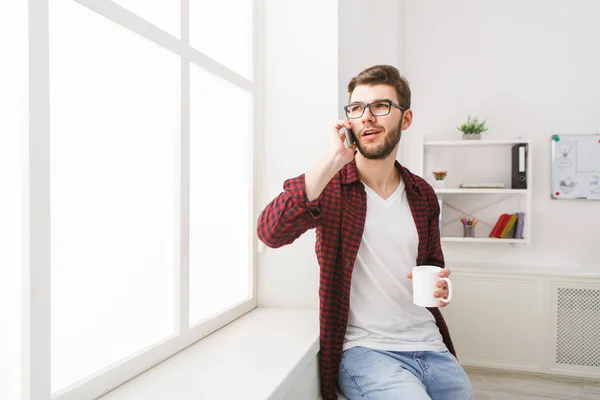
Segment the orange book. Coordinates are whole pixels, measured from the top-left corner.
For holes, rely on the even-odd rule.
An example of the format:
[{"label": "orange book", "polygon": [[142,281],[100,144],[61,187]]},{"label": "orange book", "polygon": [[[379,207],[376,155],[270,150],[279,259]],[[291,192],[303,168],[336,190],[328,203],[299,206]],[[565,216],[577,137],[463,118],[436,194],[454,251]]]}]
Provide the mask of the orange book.
[{"label": "orange book", "polygon": [[510,218],[510,214],[503,213],[499,218],[497,222],[489,235],[489,237],[495,238],[499,238],[504,229],[506,225],[506,224]]}]

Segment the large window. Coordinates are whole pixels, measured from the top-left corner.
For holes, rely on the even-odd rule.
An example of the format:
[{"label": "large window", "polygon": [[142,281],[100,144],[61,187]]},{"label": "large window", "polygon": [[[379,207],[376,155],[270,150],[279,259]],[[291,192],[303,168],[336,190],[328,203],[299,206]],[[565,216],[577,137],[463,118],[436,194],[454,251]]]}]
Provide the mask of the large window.
[{"label": "large window", "polygon": [[27,3],[23,1],[11,2],[0,2],[0,49],[2,49],[2,61],[0,65],[0,224],[0,313],[2,321],[0,327],[0,399],[21,399],[21,314],[22,239],[22,176],[21,139],[27,128],[27,64],[28,38]]},{"label": "large window", "polygon": [[[32,351],[30,367],[23,379],[40,397],[46,392],[57,399],[94,399],[255,307],[254,282],[254,117],[257,94],[254,79],[255,7],[252,0],[231,1],[227,10],[208,1],[60,0],[35,0],[28,11],[48,23],[29,28],[37,39],[30,43],[34,72],[32,93],[50,93],[37,98],[28,118],[42,121],[45,107],[47,124],[23,133],[37,146],[34,154],[24,147],[25,157],[40,174],[36,179],[22,179],[18,172],[20,136],[15,128],[7,152],[14,155],[2,161],[3,170],[10,171],[12,197],[2,199],[2,212],[19,203],[21,182],[38,195],[30,211],[48,217],[22,219],[12,212],[13,224],[0,227],[0,235],[15,237],[21,228],[35,236],[31,250],[47,249],[47,256],[29,266],[32,281],[48,279],[36,300],[45,301],[52,313],[46,321],[33,301],[30,327],[38,327],[36,338],[24,344]],[[20,265],[18,252],[1,257],[12,257],[12,287]],[[188,27],[226,18],[228,12],[234,20],[194,30]],[[12,102],[18,92],[1,93]],[[27,44],[23,41],[17,50],[27,52]]]}]

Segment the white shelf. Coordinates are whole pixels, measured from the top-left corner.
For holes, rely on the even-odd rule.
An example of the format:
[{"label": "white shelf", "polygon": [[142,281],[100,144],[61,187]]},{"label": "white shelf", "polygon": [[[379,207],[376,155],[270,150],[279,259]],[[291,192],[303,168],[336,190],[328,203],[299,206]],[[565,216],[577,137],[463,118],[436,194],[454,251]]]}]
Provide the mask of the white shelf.
[{"label": "white shelf", "polygon": [[474,147],[497,146],[510,146],[521,143],[529,143],[528,140],[521,139],[491,140],[481,139],[479,140],[428,140],[424,141],[424,146],[429,147],[437,146],[444,147],[460,146],[463,147]]},{"label": "white shelf", "polygon": [[478,243],[493,243],[514,244],[516,243],[523,244],[527,243],[527,239],[502,238],[479,238],[457,237],[441,237],[441,242],[455,242]]},{"label": "white shelf", "polygon": [[436,194],[501,194],[505,195],[522,194],[527,194],[527,189],[515,189],[493,188],[488,189],[484,188],[476,188],[472,189],[466,188],[446,188],[442,189],[435,189]]},{"label": "white shelf", "polygon": [[[437,169],[450,170],[444,186],[433,188],[441,203],[442,211],[440,226],[442,235],[441,240],[444,244],[453,243],[489,244],[529,245],[531,241],[532,195],[532,153],[530,139],[516,136],[504,139],[487,139],[486,135],[479,140],[464,140],[460,138],[446,140],[443,136],[424,138],[421,156],[421,172],[430,177],[431,172]],[[501,214],[523,212],[525,216],[525,225],[523,231],[524,238],[489,238],[488,233],[493,229]],[[511,184],[512,162],[511,148],[517,144],[527,144],[529,149],[526,166],[528,189],[512,189]],[[460,218],[466,215],[476,218],[483,224],[476,227],[476,233],[479,237],[463,237]],[[460,183],[502,183],[505,187],[495,187],[461,188]]]}]

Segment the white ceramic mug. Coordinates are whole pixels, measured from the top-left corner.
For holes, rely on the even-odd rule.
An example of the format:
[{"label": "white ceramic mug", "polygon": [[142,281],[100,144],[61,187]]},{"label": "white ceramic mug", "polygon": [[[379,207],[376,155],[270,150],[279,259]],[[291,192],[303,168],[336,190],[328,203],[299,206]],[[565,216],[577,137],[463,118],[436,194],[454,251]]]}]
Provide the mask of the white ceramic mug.
[{"label": "white ceramic mug", "polygon": [[[428,307],[437,307],[439,301],[448,302],[451,300],[452,294],[452,285],[450,279],[446,277],[443,278],[438,275],[442,271],[441,267],[424,265],[422,266],[413,267],[412,271],[413,291],[413,303],[419,306]],[[437,298],[434,296],[435,292],[442,289],[437,287],[437,283],[442,280],[447,282],[448,288],[448,296],[446,299],[442,298]]]}]

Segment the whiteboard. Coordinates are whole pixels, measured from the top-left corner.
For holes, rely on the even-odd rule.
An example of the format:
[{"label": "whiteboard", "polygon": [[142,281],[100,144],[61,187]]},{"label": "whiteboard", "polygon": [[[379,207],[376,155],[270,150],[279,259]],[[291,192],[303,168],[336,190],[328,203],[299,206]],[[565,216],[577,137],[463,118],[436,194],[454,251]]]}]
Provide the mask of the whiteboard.
[{"label": "whiteboard", "polygon": [[552,136],[552,146],[551,187],[553,199],[567,199],[600,200],[600,133],[592,133],[590,134],[557,134]]}]

